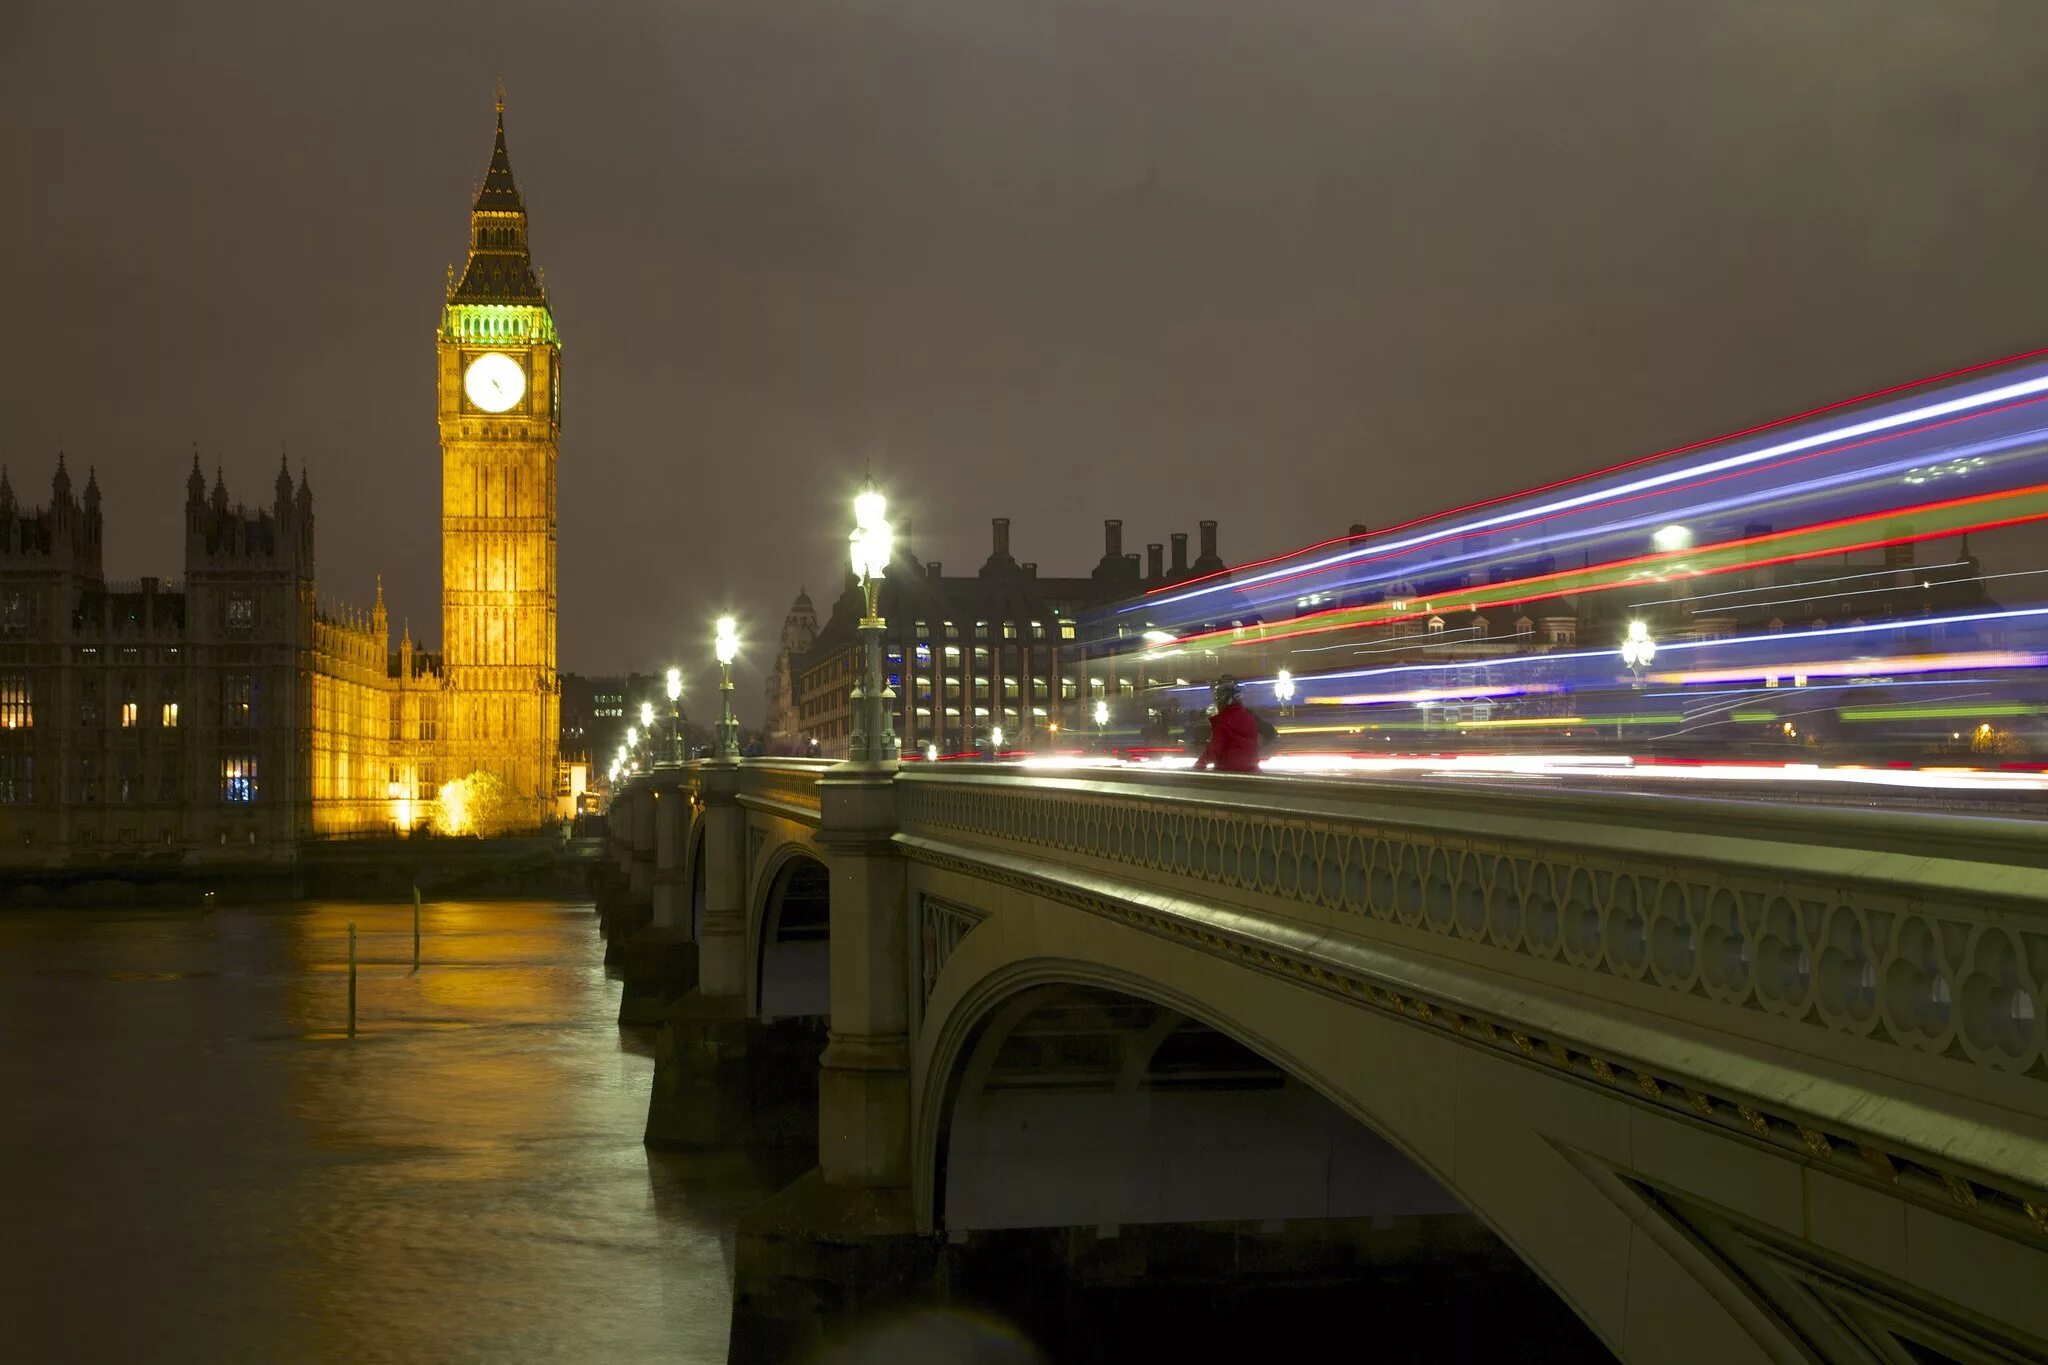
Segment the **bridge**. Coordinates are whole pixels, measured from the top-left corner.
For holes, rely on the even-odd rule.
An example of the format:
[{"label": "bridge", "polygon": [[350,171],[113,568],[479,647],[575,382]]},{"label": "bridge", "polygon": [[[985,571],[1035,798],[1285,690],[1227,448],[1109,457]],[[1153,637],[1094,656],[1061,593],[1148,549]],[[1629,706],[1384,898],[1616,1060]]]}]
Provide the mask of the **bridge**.
[{"label": "bridge", "polygon": [[[1622,1361],[2020,1361],[2048,1355],[2048,847],[2035,824],[1989,818],[1580,791],[1478,792],[1406,783],[1052,766],[746,760],[654,767],[620,792],[613,807],[602,905],[628,985],[621,1017],[659,1027],[649,1141],[730,1141],[773,1036],[815,1082],[818,1168],[790,1197],[832,1278],[988,1230],[1399,1219],[1462,1212],[1486,1227]],[[774,1256],[741,1249],[739,1296],[770,1301],[799,1248],[788,1218]]]}]

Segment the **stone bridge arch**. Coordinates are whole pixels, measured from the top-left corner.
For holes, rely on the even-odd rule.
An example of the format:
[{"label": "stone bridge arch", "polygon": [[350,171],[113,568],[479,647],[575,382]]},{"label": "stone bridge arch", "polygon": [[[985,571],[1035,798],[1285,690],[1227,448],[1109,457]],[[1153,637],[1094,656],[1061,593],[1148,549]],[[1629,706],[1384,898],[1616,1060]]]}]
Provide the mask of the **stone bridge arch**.
[{"label": "stone bridge arch", "polygon": [[749,960],[753,965],[749,994],[749,1014],[765,1021],[789,1017],[828,1018],[830,1011],[830,871],[814,844],[788,843],[764,855],[749,898]]}]

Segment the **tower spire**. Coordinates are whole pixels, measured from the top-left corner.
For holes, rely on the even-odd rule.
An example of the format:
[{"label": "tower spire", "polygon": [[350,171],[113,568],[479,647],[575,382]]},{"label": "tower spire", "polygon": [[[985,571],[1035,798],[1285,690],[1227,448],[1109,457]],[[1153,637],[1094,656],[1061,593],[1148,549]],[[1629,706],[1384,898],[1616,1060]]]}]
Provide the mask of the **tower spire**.
[{"label": "tower spire", "polygon": [[510,165],[505,136],[503,87],[498,88],[494,142],[488,170],[473,202],[470,249],[464,269],[446,293],[449,303],[520,304],[546,305],[546,295],[535,270],[528,245],[526,211]]}]

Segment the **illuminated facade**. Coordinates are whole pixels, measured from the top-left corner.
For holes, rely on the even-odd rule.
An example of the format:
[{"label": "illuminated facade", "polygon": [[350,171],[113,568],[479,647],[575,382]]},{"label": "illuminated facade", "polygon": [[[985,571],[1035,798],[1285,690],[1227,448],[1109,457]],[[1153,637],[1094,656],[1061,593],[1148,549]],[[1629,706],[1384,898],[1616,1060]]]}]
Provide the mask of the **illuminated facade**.
[{"label": "illuminated facade", "polygon": [[556,471],[560,416],[561,347],[545,290],[530,256],[526,214],[506,153],[501,97],[491,164],[473,207],[468,258],[459,279],[451,279],[437,342],[437,389],[442,468],[444,723],[441,744],[443,763],[451,772],[494,771],[505,779],[537,823],[554,809],[558,793],[559,683],[557,674]]},{"label": "illuminated facade", "polygon": [[280,469],[268,509],[232,505],[219,474],[209,494],[196,458],[187,482],[185,578],[109,585],[100,567],[104,525],[96,478],[76,495],[60,455],[47,507],[24,508],[0,470],[0,866],[102,856],[289,860],[297,839],[405,831],[433,820],[443,784],[488,771],[510,787],[512,824],[538,825],[571,803],[557,757],[555,468],[559,427],[560,348],[544,292],[527,251],[526,216],[505,153],[502,99],[490,170],[474,205],[467,266],[447,290],[436,350],[442,452],[443,654],[417,650],[408,628],[393,650],[381,586],[369,611],[321,602],[315,589],[312,491]]},{"label": "illuminated facade", "polygon": [[381,592],[369,613],[318,601],[314,585],[314,517],[310,486],[281,469],[267,510],[233,504],[218,474],[209,494],[196,459],[186,482],[184,579],[108,583],[101,570],[104,523],[96,477],[76,497],[61,456],[46,507],[24,508],[0,473],[0,863],[39,864],[72,856],[288,859],[299,837],[373,832],[391,827],[394,740],[403,723],[386,657],[387,626]]}]

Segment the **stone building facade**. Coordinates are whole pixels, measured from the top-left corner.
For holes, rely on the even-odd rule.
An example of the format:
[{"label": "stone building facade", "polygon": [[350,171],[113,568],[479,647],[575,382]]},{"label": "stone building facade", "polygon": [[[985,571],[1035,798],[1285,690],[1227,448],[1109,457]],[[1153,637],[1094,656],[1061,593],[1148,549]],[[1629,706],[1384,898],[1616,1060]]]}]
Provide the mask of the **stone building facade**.
[{"label": "stone building facade", "polygon": [[[895,697],[895,730],[907,755],[937,750],[942,755],[986,749],[1000,728],[1004,750],[1046,748],[1061,743],[1061,732],[1073,733],[1086,690],[1071,660],[1081,613],[1146,588],[1223,569],[1216,551],[1216,522],[1201,522],[1203,557],[1188,564],[1185,533],[1176,534],[1172,567],[1155,544],[1148,567],[1122,551],[1122,522],[1105,522],[1105,555],[1087,577],[1041,578],[1036,563],[1016,561],[1011,552],[1009,518],[994,518],[990,556],[973,577],[946,577],[939,562],[920,563],[907,545],[900,547],[883,578],[879,601],[887,624],[884,669]],[[811,648],[796,662],[799,730],[826,757],[845,757],[850,739],[852,689],[861,672],[857,625],[862,609],[861,592],[850,576]]]},{"label": "stone building facade", "polygon": [[381,595],[368,613],[318,602],[315,589],[313,501],[308,482],[280,468],[271,505],[263,510],[232,503],[218,472],[210,494],[196,460],[187,482],[184,578],[110,584],[101,571],[105,524],[95,476],[76,497],[61,455],[46,506],[24,507],[0,474],[0,851],[8,862],[43,862],[77,852],[135,856],[173,854],[285,860],[303,835],[362,833],[390,826],[394,712],[383,642],[387,628]]}]

